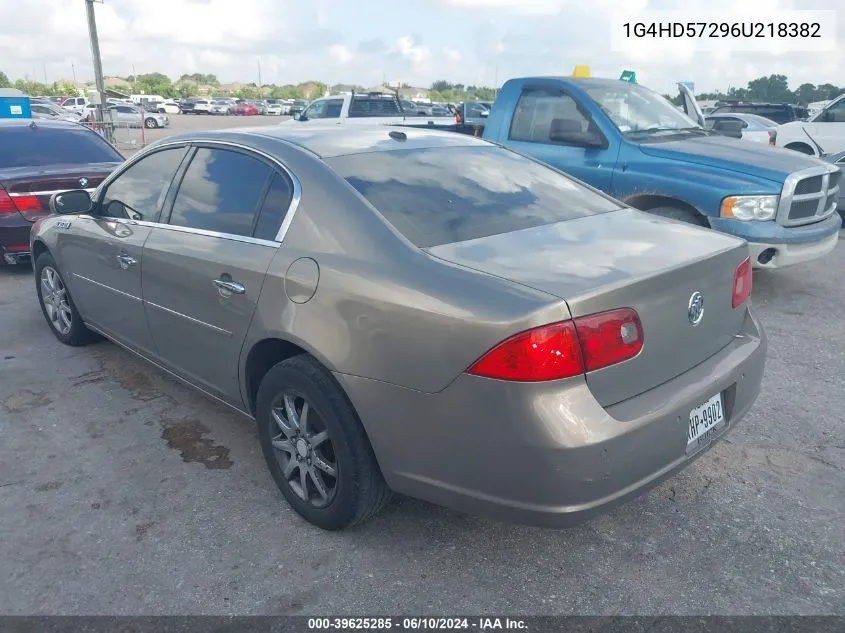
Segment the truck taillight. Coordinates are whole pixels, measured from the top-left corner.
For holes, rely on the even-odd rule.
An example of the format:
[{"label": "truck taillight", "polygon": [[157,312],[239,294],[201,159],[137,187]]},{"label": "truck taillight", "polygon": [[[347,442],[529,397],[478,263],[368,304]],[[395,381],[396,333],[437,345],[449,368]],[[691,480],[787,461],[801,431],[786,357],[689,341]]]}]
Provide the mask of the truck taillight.
[{"label": "truck taillight", "polygon": [[644,337],[640,319],[634,310],[625,308],[541,326],[512,336],[489,351],[467,370],[468,374],[501,380],[521,382],[536,382],[563,379],[599,369],[634,358],[642,350]]},{"label": "truck taillight", "polygon": [[772,146],[776,146],[777,132],[776,130],[770,130],[768,131],[769,141],[769,145]]},{"label": "truck taillight", "polygon": [[750,258],[747,258],[736,268],[733,285],[732,306],[734,309],[745,303],[751,295],[752,289],[752,267]]},{"label": "truck taillight", "polygon": [[461,125],[463,124],[463,120],[460,112],[459,110],[455,112],[455,115],[456,125]]}]

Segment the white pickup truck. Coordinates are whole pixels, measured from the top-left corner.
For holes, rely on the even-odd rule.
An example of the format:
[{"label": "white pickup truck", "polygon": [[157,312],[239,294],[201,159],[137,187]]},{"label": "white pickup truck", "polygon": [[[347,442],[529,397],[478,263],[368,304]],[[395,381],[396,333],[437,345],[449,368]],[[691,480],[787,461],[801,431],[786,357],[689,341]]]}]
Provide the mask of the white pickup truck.
[{"label": "white pickup truck", "polygon": [[397,95],[378,92],[352,93],[319,98],[313,101],[300,113],[278,125],[299,125],[316,123],[359,124],[371,125],[375,124],[421,126],[431,127],[450,126],[455,124],[454,116],[420,116],[417,112],[409,113],[403,111]]}]

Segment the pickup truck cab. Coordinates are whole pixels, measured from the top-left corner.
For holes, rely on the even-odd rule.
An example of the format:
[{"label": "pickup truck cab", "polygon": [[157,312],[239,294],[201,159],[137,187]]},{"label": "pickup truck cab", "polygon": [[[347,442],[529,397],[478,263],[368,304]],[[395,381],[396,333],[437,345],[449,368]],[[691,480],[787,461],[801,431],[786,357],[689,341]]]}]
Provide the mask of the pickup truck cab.
[{"label": "pickup truck cab", "polygon": [[681,85],[686,115],[660,95],[640,85],[626,81],[593,78],[537,77],[508,80],[503,86],[487,119],[483,137],[549,164],[638,209],[738,236],[748,242],[755,267],[778,268],[818,258],[835,249],[842,221],[836,210],[841,172],[834,165],[800,153],[748,143],[706,131],[703,116],[691,92]]},{"label": "pickup truck cab", "polygon": [[806,154],[819,156],[822,152],[828,154],[834,154],[845,151],[845,93],[828,103],[819,111],[815,113],[806,121],[794,121],[778,126],[776,144],[780,146]]},{"label": "pickup truck cab", "polygon": [[353,93],[319,98],[311,102],[301,113],[295,114],[292,119],[280,123],[280,125],[324,124],[328,123],[345,124],[403,124],[415,126],[433,125],[442,121],[450,123],[454,121],[448,112],[442,116],[420,116],[419,111],[404,112],[397,95],[377,92]]}]

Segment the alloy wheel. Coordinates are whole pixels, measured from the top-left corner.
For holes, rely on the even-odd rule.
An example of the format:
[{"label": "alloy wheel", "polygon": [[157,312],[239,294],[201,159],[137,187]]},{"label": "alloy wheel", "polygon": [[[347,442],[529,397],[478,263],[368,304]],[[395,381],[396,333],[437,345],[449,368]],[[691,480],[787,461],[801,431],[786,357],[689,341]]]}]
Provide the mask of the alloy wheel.
[{"label": "alloy wheel", "polygon": [[52,266],[45,266],[42,271],[40,279],[41,289],[41,299],[52,327],[62,335],[67,335],[71,330],[73,318],[67,291],[57,271]]},{"label": "alloy wheel", "polygon": [[300,395],[291,393],[282,393],[271,408],[270,432],[271,440],[283,477],[296,496],[315,507],[322,508],[330,504],[337,491],[339,476],[332,440],[325,425],[318,412],[310,406],[307,400]]}]

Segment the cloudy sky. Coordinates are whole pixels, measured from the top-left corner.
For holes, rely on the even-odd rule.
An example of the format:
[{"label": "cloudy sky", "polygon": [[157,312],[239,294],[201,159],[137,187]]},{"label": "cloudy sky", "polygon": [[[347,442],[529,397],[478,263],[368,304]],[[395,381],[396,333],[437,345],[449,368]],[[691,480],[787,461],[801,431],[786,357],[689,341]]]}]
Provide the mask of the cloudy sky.
[{"label": "cloudy sky", "polygon": [[[785,0],[705,0],[413,0],[106,0],[95,5],[105,75],[124,75],[160,71],[176,78],[183,73],[212,72],[222,81],[257,81],[260,60],[262,83],[296,83],[311,79],[332,83],[379,84],[383,78],[425,86],[438,78],[468,84],[492,85],[509,77],[533,74],[570,74],[575,64],[590,64],[594,75],[617,76],[623,68],[635,68],[640,82],[665,93],[679,80],[694,80],[697,92],[745,85],[749,79],[774,73],[787,74],[792,88],[803,82],[845,85],[845,3],[841,0],[800,0],[804,9],[840,10],[839,19],[831,12],[821,14],[823,43],[794,40],[780,46],[780,52],[750,51],[747,43],[692,42],[687,39],[659,45],[619,41],[621,24],[658,11],[680,9],[697,21],[776,20],[798,5]],[[73,66],[79,79],[93,78],[84,0],[0,0],[0,69],[12,78],[71,79]],[[816,47],[815,51],[800,52],[795,49]],[[748,13],[735,14],[738,4]]]}]

